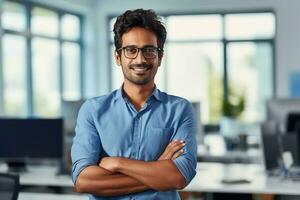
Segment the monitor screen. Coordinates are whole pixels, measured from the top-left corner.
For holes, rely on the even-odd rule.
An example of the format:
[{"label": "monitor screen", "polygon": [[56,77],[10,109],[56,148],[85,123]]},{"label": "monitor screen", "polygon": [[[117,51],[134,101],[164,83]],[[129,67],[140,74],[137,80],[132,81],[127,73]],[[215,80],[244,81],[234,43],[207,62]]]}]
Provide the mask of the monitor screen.
[{"label": "monitor screen", "polygon": [[279,136],[276,134],[266,134],[262,133],[262,143],[263,157],[265,169],[268,171],[272,171],[273,170],[278,169],[278,160],[280,159],[281,155],[281,149]]},{"label": "monitor screen", "polygon": [[267,101],[267,121],[272,121],[276,122],[281,132],[287,132],[287,117],[289,113],[296,112],[300,112],[300,99],[272,99]]},{"label": "monitor screen", "polygon": [[204,143],[204,139],[203,126],[201,122],[201,106],[200,102],[191,102],[192,105],[195,113],[196,121],[196,139],[198,144],[202,144]]},{"label": "monitor screen", "polygon": [[63,156],[63,119],[0,119],[0,159],[8,161],[21,161],[27,159],[33,159],[31,158],[38,159],[61,159]]},{"label": "monitor screen", "polygon": [[[61,103],[61,116],[63,117],[64,121],[64,127],[67,132],[68,133],[74,133],[75,129],[78,112],[81,106],[84,102],[86,100],[82,99],[81,100],[75,101],[69,101],[63,100]],[[73,137],[74,134],[72,134]]]},{"label": "monitor screen", "polygon": [[295,132],[300,131],[299,128],[300,130],[300,112],[292,112],[288,114],[287,121],[287,132]]}]

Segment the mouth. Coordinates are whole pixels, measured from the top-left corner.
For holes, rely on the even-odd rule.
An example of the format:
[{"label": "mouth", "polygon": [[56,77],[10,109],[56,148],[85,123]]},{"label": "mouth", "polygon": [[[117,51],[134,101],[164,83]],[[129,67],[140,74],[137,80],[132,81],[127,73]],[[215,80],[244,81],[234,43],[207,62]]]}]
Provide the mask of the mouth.
[{"label": "mouth", "polygon": [[140,74],[147,72],[150,68],[151,70],[151,66],[149,65],[145,66],[147,65],[134,65],[130,67],[130,69],[139,74]]},{"label": "mouth", "polygon": [[150,69],[146,67],[132,67],[132,70],[139,73],[144,73]]}]

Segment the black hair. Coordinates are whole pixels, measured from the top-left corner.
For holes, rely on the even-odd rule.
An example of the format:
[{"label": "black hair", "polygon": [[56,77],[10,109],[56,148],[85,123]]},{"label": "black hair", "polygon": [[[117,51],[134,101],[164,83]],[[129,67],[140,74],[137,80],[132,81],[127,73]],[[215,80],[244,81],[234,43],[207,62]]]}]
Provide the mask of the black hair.
[{"label": "black hair", "polygon": [[116,22],[115,22],[113,30],[114,34],[114,40],[115,48],[118,49],[122,47],[122,35],[125,33],[129,32],[132,28],[137,27],[139,27],[147,29],[152,31],[156,34],[157,38],[158,46],[163,52],[163,49],[167,34],[166,30],[162,22],[161,23],[161,18],[152,10],[137,9],[135,10],[128,10],[117,18]]}]

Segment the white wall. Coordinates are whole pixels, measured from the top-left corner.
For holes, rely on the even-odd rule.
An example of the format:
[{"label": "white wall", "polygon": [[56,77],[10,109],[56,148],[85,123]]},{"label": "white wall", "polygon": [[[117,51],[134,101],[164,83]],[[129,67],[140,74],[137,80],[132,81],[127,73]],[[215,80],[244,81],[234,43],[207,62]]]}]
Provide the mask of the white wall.
[{"label": "white wall", "polygon": [[153,9],[159,13],[194,13],[230,11],[239,11],[272,10],[276,13],[277,19],[276,48],[276,61],[276,97],[289,97],[289,86],[288,77],[291,70],[300,69],[300,0],[235,0],[183,0],[125,0],[92,0],[97,4],[94,9],[97,14],[97,26],[95,32],[96,36],[94,42],[98,44],[95,55],[95,63],[97,68],[96,85],[94,93],[95,95],[107,93],[109,90],[110,73],[109,56],[110,52],[108,48],[107,21],[107,17],[113,15],[119,15],[128,9],[145,8],[145,9],[149,8]]}]

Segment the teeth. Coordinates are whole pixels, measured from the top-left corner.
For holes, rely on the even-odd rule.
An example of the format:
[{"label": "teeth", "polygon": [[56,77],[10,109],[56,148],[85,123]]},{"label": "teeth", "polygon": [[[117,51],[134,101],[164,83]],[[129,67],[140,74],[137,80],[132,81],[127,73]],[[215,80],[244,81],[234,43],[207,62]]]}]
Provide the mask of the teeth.
[{"label": "teeth", "polygon": [[134,71],[140,72],[144,72],[147,71],[147,68],[134,68],[133,67]]}]

